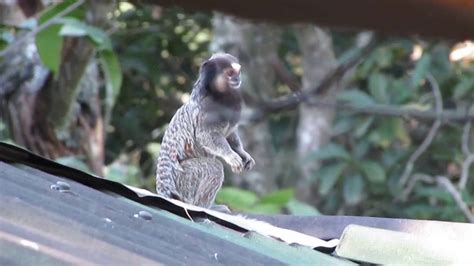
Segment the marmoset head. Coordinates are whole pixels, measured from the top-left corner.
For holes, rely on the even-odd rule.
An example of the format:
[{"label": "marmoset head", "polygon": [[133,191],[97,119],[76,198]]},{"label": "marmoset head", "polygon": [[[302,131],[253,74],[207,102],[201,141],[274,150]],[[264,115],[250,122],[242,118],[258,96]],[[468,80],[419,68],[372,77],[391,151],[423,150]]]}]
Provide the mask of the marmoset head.
[{"label": "marmoset head", "polygon": [[207,94],[216,95],[221,95],[229,93],[233,94],[235,90],[239,89],[241,84],[241,77],[240,73],[241,67],[236,57],[226,53],[218,53],[211,56],[209,59],[202,63],[200,70],[199,77],[193,89],[193,94],[196,98],[200,94],[201,97]]},{"label": "marmoset head", "polygon": [[229,89],[236,89],[240,88],[241,83],[240,72],[241,66],[238,61],[233,55],[223,53],[213,54],[209,60],[205,61],[201,67],[201,69],[210,73],[214,72],[215,76],[210,82],[214,84],[215,89],[221,92],[224,92]]}]

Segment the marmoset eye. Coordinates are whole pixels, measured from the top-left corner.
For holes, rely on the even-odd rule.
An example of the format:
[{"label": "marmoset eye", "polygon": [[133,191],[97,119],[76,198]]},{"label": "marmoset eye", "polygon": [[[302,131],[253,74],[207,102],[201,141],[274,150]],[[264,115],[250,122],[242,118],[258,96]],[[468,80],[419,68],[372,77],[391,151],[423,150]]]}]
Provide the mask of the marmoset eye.
[{"label": "marmoset eye", "polygon": [[228,69],[226,72],[226,74],[230,77],[231,77],[237,74],[235,70],[233,69]]}]

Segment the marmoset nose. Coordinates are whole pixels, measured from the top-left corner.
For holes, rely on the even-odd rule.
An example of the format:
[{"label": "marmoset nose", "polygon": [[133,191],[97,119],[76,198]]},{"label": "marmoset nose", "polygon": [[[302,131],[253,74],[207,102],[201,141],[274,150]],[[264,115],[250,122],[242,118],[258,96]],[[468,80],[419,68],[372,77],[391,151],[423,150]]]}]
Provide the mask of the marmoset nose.
[{"label": "marmoset nose", "polygon": [[240,81],[240,75],[235,75],[231,77],[230,80],[232,83],[239,83]]}]

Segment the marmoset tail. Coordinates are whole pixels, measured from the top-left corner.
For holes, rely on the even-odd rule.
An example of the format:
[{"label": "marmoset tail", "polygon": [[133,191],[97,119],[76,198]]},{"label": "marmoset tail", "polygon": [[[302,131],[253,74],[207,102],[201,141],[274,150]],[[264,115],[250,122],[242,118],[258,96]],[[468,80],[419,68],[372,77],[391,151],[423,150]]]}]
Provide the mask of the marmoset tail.
[{"label": "marmoset tail", "polygon": [[199,76],[193,87],[189,102],[180,107],[173,117],[163,138],[157,165],[156,188],[158,194],[165,197],[177,199],[190,204],[208,208],[212,206],[217,192],[221,187],[224,177],[223,165],[220,160],[226,162],[235,173],[251,169],[255,163],[254,159],[244,150],[237,131],[242,105],[242,99],[240,89],[241,82],[240,73],[241,67],[236,58],[229,54],[215,54],[201,65]]}]

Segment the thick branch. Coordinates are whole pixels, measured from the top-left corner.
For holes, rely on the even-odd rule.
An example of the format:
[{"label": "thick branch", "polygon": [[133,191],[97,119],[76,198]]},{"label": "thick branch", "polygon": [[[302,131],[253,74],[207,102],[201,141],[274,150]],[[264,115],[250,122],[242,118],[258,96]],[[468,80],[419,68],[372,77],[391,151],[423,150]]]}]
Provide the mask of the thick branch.
[{"label": "thick branch", "polygon": [[375,37],[368,44],[359,50],[359,53],[340,65],[328,74],[317,87],[310,89],[302,90],[299,92],[294,93],[286,97],[262,104],[263,106],[253,119],[259,121],[269,114],[276,112],[293,109],[300,103],[308,100],[311,96],[325,94],[331,87],[334,83],[341,79],[347,71],[353,68],[375,48],[376,44]]},{"label": "thick branch", "polygon": [[302,102],[319,107],[336,109],[361,114],[395,117],[410,118],[427,121],[439,120],[442,123],[454,122],[457,123],[464,123],[474,121],[474,113],[463,113],[453,110],[449,110],[438,112],[426,111],[422,111],[414,109],[403,109],[397,106],[382,105],[358,106],[337,101],[335,102],[328,102],[319,100],[313,96],[325,94],[330,87],[341,79],[348,71],[354,67],[371,52],[375,48],[377,41],[374,38],[365,46],[359,49],[358,53],[340,65],[326,76],[318,86],[312,89],[299,90],[293,89],[294,93],[275,100],[262,103],[257,102],[249,105],[256,106],[253,113],[247,118],[251,122],[257,122],[261,121],[270,114],[294,109]]},{"label": "thick branch", "polygon": [[[446,110],[439,114],[439,115],[431,111],[422,111],[414,109],[405,109],[397,106],[383,105],[376,105],[358,106],[339,101],[333,102],[326,102],[316,99],[312,99],[309,104],[323,108],[339,109],[337,111],[345,111],[357,114],[391,117],[398,117],[406,119],[413,118],[422,121],[428,121],[439,120],[443,123],[465,123],[470,121],[474,121],[474,114],[467,114],[452,110]],[[254,114],[249,118],[252,122],[259,121],[265,117],[258,113],[261,110],[257,110],[257,114]],[[252,103],[253,106],[258,106],[258,103]],[[276,113],[284,110],[280,110],[275,112]]]},{"label": "thick branch", "polygon": [[300,90],[301,86],[298,81],[296,77],[289,71],[288,70],[280,59],[276,57],[274,57],[270,59],[270,63],[274,70],[278,79],[290,88],[291,91],[296,92]]},{"label": "thick branch", "polygon": [[63,47],[63,56],[58,78],[50,86],[46,86],[40,93],[39,104],[42,104],[43,112],[37,112],[38,116],[46,114],[46,120],[56,128],[64,127],[69,119],[75,101],[79,92],[79,84],[87,66],[93,56],[94,48],[92,44],[85,38],[66,38]]},{"label": "thick branch", "polygon": [[[70,119],[70,115],[73,109],[79,90],[79,84],[83,76],[88,65],[94,54],[94,45],[86,38],[81,38],[69,37],[64,40],[60,70],[57,77],[50,85],[45,87],[41,92],[39,102],[43,105],[38,107],[46,116],[43,120],[40,116],[37,121],[44,121],[49,123],[57,129],[64,128]],[[88,0],[88,9],[87,22],[96,25],[101,25],[106,21],[107,11],[111,6],[109,1],[102,1],[93,3]],[[38,111],[38,115],[42,115],[42,112]]]}]

